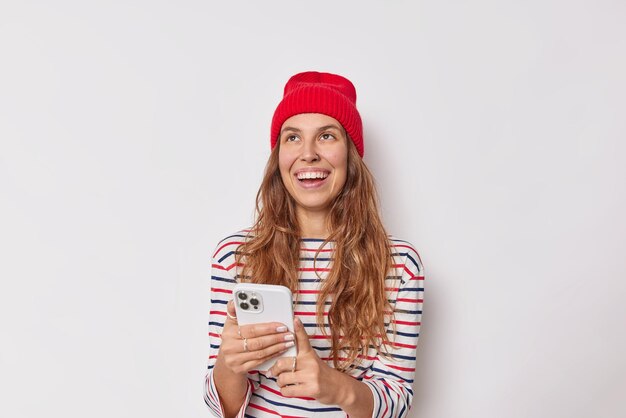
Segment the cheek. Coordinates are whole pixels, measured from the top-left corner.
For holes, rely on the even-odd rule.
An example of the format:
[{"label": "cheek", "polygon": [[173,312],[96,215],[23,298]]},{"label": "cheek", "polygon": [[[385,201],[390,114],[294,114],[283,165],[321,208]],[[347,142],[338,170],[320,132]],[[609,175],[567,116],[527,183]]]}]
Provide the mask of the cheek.
[{"label": "cheek", "polygon": [[342,171],[347,171],[347,152],[337,152],[327,155],[327,159],[332,166],[337,170]]},{"label": "cheek", "polygon": [[290,153],[281,149],[279,152],[278,159],[278,164],[281,171],[289,171],[295,160],[294,156]]},{"label": "cheek", "polygon": [[290,171],[293,161],[288,155],[279,155],[278,165],[283,185],[286,189],[291,195],[292,185],[293,180]]},{"label": "cheek", "polygon": [[288,175],[291,165],[289,159],[286,157],[288,156],[280,155],[279,156],[278,166],[282,176]]}]

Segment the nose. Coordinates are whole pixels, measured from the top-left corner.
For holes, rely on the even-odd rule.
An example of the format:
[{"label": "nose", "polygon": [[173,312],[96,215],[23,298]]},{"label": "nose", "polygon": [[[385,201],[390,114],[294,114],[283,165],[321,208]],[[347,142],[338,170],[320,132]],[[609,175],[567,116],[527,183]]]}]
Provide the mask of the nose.
[{"label": "nose", "polygon": [[303,145],[301,157],[302,161],[310,162],[314,162],[320,159],[316,149],[316,140],[305,140]]}]

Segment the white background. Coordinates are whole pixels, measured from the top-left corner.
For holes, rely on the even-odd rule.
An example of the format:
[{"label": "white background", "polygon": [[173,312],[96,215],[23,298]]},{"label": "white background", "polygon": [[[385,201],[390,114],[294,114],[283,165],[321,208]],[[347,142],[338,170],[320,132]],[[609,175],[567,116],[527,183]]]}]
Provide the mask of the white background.
[{"label": "white background", "polygon": [[0,417],[207,417],[201,393],[208,346],[210,256],[219,238],[251,224],[254,198],[269,151],[269,123],[288,76],[309,69],[345,74],[355,83],[366,132],[366,160],[377,178],[389,232],[415,243],[427,270],[426,298],[412,418],[624,417],[626,408],[617,397],[626,391],[626,256],[626,115],[626,4],[622,1],[298,1],[1,1],[0,11]]}]

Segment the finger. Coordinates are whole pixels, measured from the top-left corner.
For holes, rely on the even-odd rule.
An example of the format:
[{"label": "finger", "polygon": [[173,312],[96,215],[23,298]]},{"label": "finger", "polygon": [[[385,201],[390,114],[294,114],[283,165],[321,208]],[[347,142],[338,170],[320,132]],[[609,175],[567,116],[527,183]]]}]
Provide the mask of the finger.
[{"label": "finger", "polygon": [[284,348],[288,348],[295,345],[295,336],[290,333],[281,333],[279,334],[273,334],[261,337],[247,339],[247,347],[249,352],[254,352],[261,351],[270,346],[283,344]]},{"label": "finger", "polygon": [[306,398],[311,397],[311,395],[308,385],[299,383],[297,384],[291,384],[280,387],[280,391],[282,396],[287,397],[301,397]]},{"label": "finger", "polygon": [[289,371],[290,372],[285,372],[279,375],[277,379],[277,383],[279,387],[283,388],[285,386],[291,385],[295,385],[301,382],[301,373],[296,371],[297,372],[293,372]]},{"label": "finger", "polygon": [[232,300],[227,303],[227,319],[235,323],[237,323],[236,310],[235,311],[234,301]]},{"label": "finger", "polygon": [[246,338],[250,339],[278,333],[284,333],[289,330],[285,325],[277,322],[271,323],[264,323],[244,325],[240,325],[240,330],[242,338]]},{"label": "finger", "polygon": [[[221,350],[228,354],[252,353],[263,350],[268,347],[275,345],[279,345],[283,348],[288,348],[294,344],[295,336],[289,332],[271,334],[266,336],[254,338],[240,338],[236,332],[231,332],[228,339],[224,338],[226,333],[222,333],[223,339]],[[247,359],[252,359],[253,357],[247,355]],[[287,343],[292,343],[288,346],[286,346]]]},{"label": "finger", "polygon": [[312,351],[311,345],[310,344],[309,337],[302,323],[299,318],[295,318],[294,322],[294,326],[296,337],[298,354],[305,353]]},{"label": "finger", "polygon": [[268,371],[269,374],[268,377],[274,377],[279,376],[283,373],[292,372],[293,361],[293,357],[285,357],[287,358],[282,358],[276,361],[276,362]]},{"label": "finger", "polygon": [[287,349],[293,345],[293,341],[288,342],[276,344],[257,351],[243,353],[240,358],[240,360],[244,365],[247,370],[251,370],[262,363],[275,357],[278,356],[287,351]]}]

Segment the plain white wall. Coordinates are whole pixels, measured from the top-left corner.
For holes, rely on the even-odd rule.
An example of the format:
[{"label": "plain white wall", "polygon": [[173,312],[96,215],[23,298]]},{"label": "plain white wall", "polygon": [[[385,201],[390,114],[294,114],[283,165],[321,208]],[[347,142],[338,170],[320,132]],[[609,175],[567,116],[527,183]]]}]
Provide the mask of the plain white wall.
[{"label": "plain white wall", "polygon": [[345,74],[355,82],[366,131],[366,160],[377,177],[389,231],[416,244],[427,269],[426,299],[412,418],[624,417],[626,408],[618,398],[626,389],[626,304],[626,221],[626,135],[626,3],[618,1],[360,1],[356,2],[232,1],[3,1],[0,11],[0,417],[207,417],[201,391],[206,359],[210,255],[218,239],[251,223],[254,198],[269,151],[269,122],[288,76],[308,68]]}]

